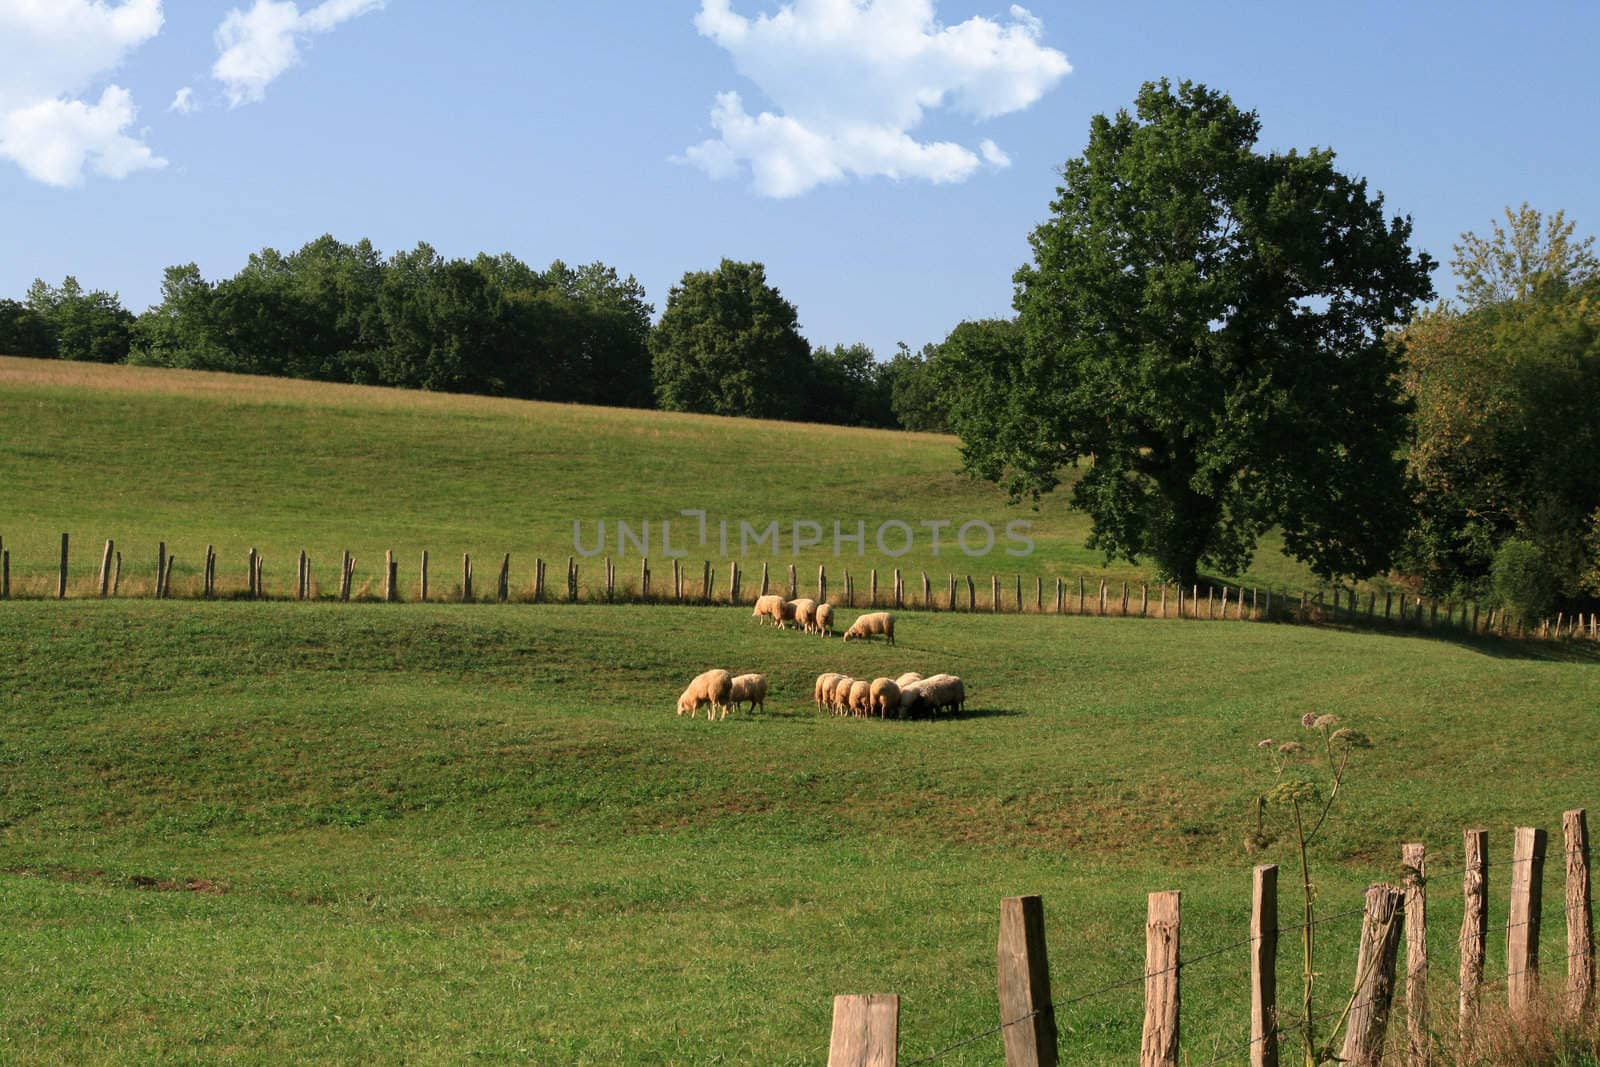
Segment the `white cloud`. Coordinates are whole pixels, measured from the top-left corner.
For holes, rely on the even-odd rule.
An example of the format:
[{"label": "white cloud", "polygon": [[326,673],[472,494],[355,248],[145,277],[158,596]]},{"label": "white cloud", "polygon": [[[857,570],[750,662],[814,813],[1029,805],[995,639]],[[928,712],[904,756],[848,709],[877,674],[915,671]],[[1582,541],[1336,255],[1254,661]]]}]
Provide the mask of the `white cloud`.
[{"label": "white cloud", "polygon": [[185,86],[178,90],[167,110],[183,114],[190,114],[200,109],[199,105],[194,101],[192,87]]},{"label": "white cloud", "polygon": [[232,106],[261,101],[269,84],[299,61],[301,48],[309,36],[327,32],[348,20],[383,7],[385,0],[327,0],[302,14],[294,0],[257,0],[248,11],[230,10],[214,34],[219,53],[211,75],[222,83]]},{"label": "white cloud", "polygon": [[161,0],[126,0],[115,4],[100,0],[0,0],[0,157],[10,159],[36,180],[59,186],[81,185],[86,167],[111,179],[167,165],[141,139],[127,133],[138,113],[127,90],[115,85],[106,86],[95,103],[79,97],[121,64],[128,54],[159,33],[163,21]]},{"label": "white cloud", "polygon": [[[793,0],[772,14],[749,19],[732,10],[732,0],[703,0],[695,27],[729,52],[739,73],[753,81],[778,109],[750,116],[737,93],[719,93],[710,120],[719,136],[687,149],[680,160],[702,167],[713,178],[734,177],[747,165],[758,193],[785,198],[850,175],[951,182],[964,181],[980,164],[979,154],[957,143],[916,141],[911,134],[929,111],[946,107],[981,121],[1029,107],[1072,69],[1064,54],[1041,44],[1043,24],[1024,7],[1012,5],[1009,23],[976,16],[951,27],[937,22],[933,0]],[[987,139],[979,147],[983,159],[996,168],[1009,165],[1009,156]]]}]

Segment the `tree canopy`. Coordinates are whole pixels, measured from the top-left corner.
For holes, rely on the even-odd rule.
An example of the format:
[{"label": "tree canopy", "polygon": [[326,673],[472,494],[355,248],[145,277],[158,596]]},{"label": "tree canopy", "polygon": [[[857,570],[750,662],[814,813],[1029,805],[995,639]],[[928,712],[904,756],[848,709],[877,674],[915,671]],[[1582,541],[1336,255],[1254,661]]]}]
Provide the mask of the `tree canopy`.
[{"label": "tree canopy", "polygon": [[968,470],[1001,483],[1017,498],[1052,491],[1068,465],[1092,461],[1073,489],[1073,502],[1092,516],[1091,544],[1112,557],[1151,555],[1164,575],[1190,581],[1203,561],[1230,573],[1244,569],[1262,530],[1280,524],[1287,551],[1323,575],[1369,575],[1386,567],[1403,532],[1405,404],[1397,383],[1398,358],[1384,336],[1432,294],[1430,257],[1411,251],[1409,218],[1385,218],[1382,197],[1335,168],[1330,150],[1261,154],[1257,116],[1200,84],[1144,84],[1132,113],[1094,117],[1085,154],[1066,163],[1049,218],[1030,235],[1033,257],[1015,276],[1016,335],[992,326],[953,371],[963,394],[952,413]]},{"label": "tree canopy", "polygon": [[763,264],[724,259],[714,271],[688,272],[669,292],[665,310],[650,342],[656,394],[661,407],[667,410],[772,418],[795,418],[804,411],[811,361],[811,348],[799,331],[797,310],[767,280]]}]

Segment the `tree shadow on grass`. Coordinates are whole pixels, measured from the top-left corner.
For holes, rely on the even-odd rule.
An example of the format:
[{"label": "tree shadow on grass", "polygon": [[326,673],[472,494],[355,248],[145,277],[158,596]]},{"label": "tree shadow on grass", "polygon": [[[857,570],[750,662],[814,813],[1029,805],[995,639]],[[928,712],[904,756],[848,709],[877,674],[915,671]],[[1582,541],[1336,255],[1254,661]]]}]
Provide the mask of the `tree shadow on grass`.
[{"label": "tree shadow on grass", "polygon": [[1548,639],[1505,637],[1468,633],[1453,629],[1422,630],[1377,624],[1325,623],[1328,628],[1407,639],[1439,642],[1456,646],[1466,651],[1497,659],[1588,665],[1600,665],[1600,642],[1587,639]]},{"label": "tree shadow on grass", "polygon": [[958,711],[941,711],[929,716],[920,717],[909,721],[934,722],[945,720],[965,720],[991,718],[1018,717],[1027,714],[1021,710],[1001,708],[968,708]]}]

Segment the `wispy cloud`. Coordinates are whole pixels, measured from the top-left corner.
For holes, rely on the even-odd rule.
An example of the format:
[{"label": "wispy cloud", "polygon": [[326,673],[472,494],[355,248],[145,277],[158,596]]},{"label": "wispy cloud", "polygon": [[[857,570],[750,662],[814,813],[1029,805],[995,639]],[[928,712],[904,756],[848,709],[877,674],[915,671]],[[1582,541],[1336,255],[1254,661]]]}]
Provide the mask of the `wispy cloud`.
[{"label": "wispy cloud", "polygon": [[248,11],[230,10],[216,31],[215,38],[219,54],[212,68],[212,76],[222,84],[232,107],[263,100],[268,85],[300,60],[301,49],[309,37],[328,32],[344,22],[383,7],[385,0],[328,0],[302,13],[293,0],[257,0]]},{"label": "wispy cloud", "polygon": [[79,96],[117,69],[131,52],[159,33],[163,20],[161,0],[127,0],[114,4],[99,0],[0,0],[0,156],[16,163],[28,176],[51,185],[66,187],[82,184],[86,168],[108,178],[121,178],[140,170],[156,169],[167,165],[141,139],[127,132],[138,114],[127,89],[108,84],[93,102]]},{"label": "wispy cloud", "polygon": [[192,87],[185,86],[178,90],[167,110],[181,114],[190,114],[199,110],[199,106],[194,100]]},{"label": "wispy cloud", "polygon": [[987,138],[977,151],[950,141],[920,142],[910,134],[930,111],[946,107],[979,121],[1025,109],[1072,70],[1064,54],[1042,44],[1043,24],[1027,9],[1013,4],[1008,22],[976,16],[951,27],[937,21],[933,0],[797,0],[752,20],[733,11],[732,0],[702,0],[696,29],[729,52],[739,73],[753,82],[778,110],[749,114],[738,92],[719,93],[710,120],[718,136],[686,149],[680,160],[698,166],[713,178],[732,178],[748,169],[757,193],[787,198],[848,176],[959,182],[970,176],[984,161],[997,168],[1010,165],[1009,155]]}]

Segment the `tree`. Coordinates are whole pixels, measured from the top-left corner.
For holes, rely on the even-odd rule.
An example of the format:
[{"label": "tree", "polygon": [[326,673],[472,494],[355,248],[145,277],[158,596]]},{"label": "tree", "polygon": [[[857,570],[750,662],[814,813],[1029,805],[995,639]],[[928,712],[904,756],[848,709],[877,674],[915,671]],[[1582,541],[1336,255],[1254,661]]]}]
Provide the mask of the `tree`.
[{"label": "tree", "polygon": [[902,342],[888,366],[891,392],[891,407],[899,427],[913,431],[942,433],[948,430],[949,401],[936,379],[934,363],[939,350],[937,345],[928,344],[915,354]]},{"label": "tree", "polygon": [[793,417],[802,410],[811,349],[799,332],[797,310],[767,281],[763,264],[723,260],[715,271],[686,273],[680,283],[670,290],[665,311],[650,340],[656,394],[661,407],[667,410],[771,418]]},{"label": "tree", "polygon": [[839,425],[891,428],[896,424],[890,405],[889,381],[885,374],[886,366],[878,362],[871,348],[861,343],[816,348],[811,355],[807,402],[799,415],[808,421]]},{"label": "tree", "polygon": [[45,319],[24,303],[8,299],[0,299],[0,354],[36,358],[55,358],[56,354],[54,343],[49,326]]},{"label": "tree", "polygon": [[1191,581],[1202,561],[1231,573],[1246,567],[1261,531],[1280,524],[1287,551],[1323,576],[1372,574],[1386,567],[1403,529],[1405,403],[1395,381],[1398,362],[1384,335],[1432,293],[1429,256],[1411,252],[1409,218],[1384,219],[1382,198],[1334,168],[1331,150],[1259,154],[1257,116],[1201,85],[1163,81],[1142,87],[1134,115],[1096,116],[1084,156],[1067,162],[1050,218],[1030,235],[1034,258],[1015,275],[1021,350],[992,354],[956,382],[985,398],[964,397],[953,416],[968,470],[1035,500],[1058,485],[1064,467],[1091,459],[1071,498],[1092,517],[1090,544],[1110,557],[1151,555],[1165,576]]},{"label": "tree", "polygon": [[1492,222],[1493,235],[1485,239],[1468,230],[1454,247],[1451,265],[1459,279],[1459,295],[1469,308],[1479,308],[1508,301],[1559,294],[1600,278],[1600,263],[1593,254],[1594,236],[1575,242],[1572,238],[1575,227],[1559,209],[1547,219],[1525,202],[1514,212],[1508,206],[1504,212],[1507,226]]},{"label": "tree", "polygon": [[123,307],[117,294],[99,290],[85,291],[75,277],[68,275],[58,288],[36,279],[28,291],[27,306],[47,332],[54,355],[63,359],[109,363],[125,362],[129,354],[135,317]]}]

